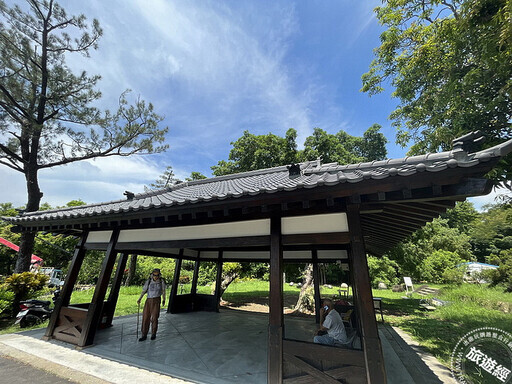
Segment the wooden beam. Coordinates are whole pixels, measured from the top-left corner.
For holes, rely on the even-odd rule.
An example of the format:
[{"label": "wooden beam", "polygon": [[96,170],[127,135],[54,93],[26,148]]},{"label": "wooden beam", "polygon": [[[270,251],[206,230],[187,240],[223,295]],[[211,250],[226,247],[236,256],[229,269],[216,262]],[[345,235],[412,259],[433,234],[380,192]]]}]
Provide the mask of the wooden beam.
[{"label": "wooden beam", "polygon": [[318,325],[321,321],[320,316],[321,301],[320,292],[320,276],[318,266],[318,254],[315,248],[312,252],[313,276],[314,291],[315,307],[315,320]]},{"label": "wooden beam", "polygon": [[197,259],[194,264],[194,269],[192,282],[191,289],[191,293],[194,297],[197,293],[197,287],[199,271],[200,263],[200,252],[199,250]]},{"label": "wooden beam", "polygon": [[217,248],[251,246],[268,246],[270,242],[269,236],[250,236],[246,237],[221,238],[211,239],[201,239],[179,240],[168,241],[126,242],[120,243],[116,246],[119,251],[130,250],[140,250],[166,248]]},{"label": "wooden beam", "polygon": [[76,245],[71,263],[60,295],[56,300],[54,309],[51,315],[50,320],[45,332],[44,339],[47,340],[52,339],[54,332],[59,317],[61,309],[69,305],[70,298],[86,253],[85,244],[89,233],[86,230],[82,235],[80,242]]},{"label": "wooden beam", "polygon": [[365,360],[368,384],[386,383],[387,381],[382,349],[379,337],[373,304],[373,300],[369,275],[359,210],[359,205],[355,204],[351,204],[347,206],[347,218],[350,230],[351,248],[349,254],[352,264],[353,284],[357,291],[357,301],[355,305],[357,309],[361,326],[362,343]]},{"label": "wooden beam", "polygon": [[330,233],[308,234],[287,235],[283,235],[282,238],[283,245],[304,244],[348,244],[350,239],[348,232],[340,232],[338,233]]},{"label": "wooden beam", "polygon": [[219,312],[220,306],[221,294],[220,290],[221,290],[222,277],[223,265],[223,252],[221,249],[219,252],[219,256],[216,265],[218,266],[217,267],[215,290],[216,312]]},{"label": "wooden beam", "polygon": [[283,379],[283,336],[284,332],[283,301],[283,283],[282,279],[283,265],[283,245],[281,231],[281,216],[272,216],[271,221],[270,268],[269,316],[268,343],[267,383],[281,384]]},{"label": "wooden beam", "polygon": [[314,367],[302,360],[292,354],[286,353],[284,355],[285,361],[292,364],[301,370],[307,372],[307,374],[313,377],[320,383],[335,384],[339,384],[339,381],[330,376]]},{"label": "wooden beam", "polygon": [[400,229],[415,231],[423,226],[416,223],[405,223],[397,221],[390,217],[386,217],[371,215],[373,216],[365,216],[364,221],[366,223],[372,222],[377,224],[379,223],[384,226],[395,228],[402,228]]},{"label": "wooden beam", "polygon": [[181,270],[183,258],[184,249],[182,247],[179,252],[179,256],[175,263],[175,267],[172,285],[169,299],[167,313],[176,313],[176,307],[177,305],[176,300]]},{"label": "wooden beam", "polygon": [[124,273],[127,263],[128,257],[128,253],[121,253],[118,260],[118,263],[115,275],[109,296],[107,300],[108,304],[108,312],[105,314],[107,318],[105,326],[111,326],[115,311],[116,306],[118,299]]},{"label": "wooden beam", "polygon": [[80,347],[88,346],[93,344],[96,331],[101,321],[102,312],[107,289],[115,262],[117,253],[115,248],[119,235],[119,229],[115,229],[112,233],[102,266],[94,292],[93,297],[88,309],[87,316],[84,322],[80,338],[77,345]]},{"label": "wooden beam", "polygon": [[283,352],[286,353],[312,360],[328,360],[338,362],[352,366],[365,367],[365,361],[363,351],[359,350],[354,350],[342,348],[334,348],[330,346],[295,340],[283,339]]}]

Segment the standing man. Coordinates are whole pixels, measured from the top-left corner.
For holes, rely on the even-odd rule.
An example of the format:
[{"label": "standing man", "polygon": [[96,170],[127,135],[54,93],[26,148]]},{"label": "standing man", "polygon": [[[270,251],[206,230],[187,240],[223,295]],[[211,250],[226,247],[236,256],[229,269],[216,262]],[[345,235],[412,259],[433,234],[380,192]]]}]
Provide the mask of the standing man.
[{"label": "standing man", "polygon": [[340,315],[333,307],[333,302],[329,299],[324,299],[322,304],[323,306],[320,311],[321,320],[323,320],[317,334],[314,338],[315,343],[330,345],[334,345],[336,341],[342,343],[347,342],[347,337],[344,325]]},{"label": "standing man", "polygon": [[165,305],[166,287],[164,280],[161,276],[160,269],[154,269],[143,287],[142,293],[137,301],[139,305],[142,298],[147,292],[147,299],[144,306],[142,321],[142,337],[139,338],[139,341],[143,341],[147,339],[150,323],[152,332],[151,340],[155,340],[158,327],[158,320],[160,312],[160,304]]}]

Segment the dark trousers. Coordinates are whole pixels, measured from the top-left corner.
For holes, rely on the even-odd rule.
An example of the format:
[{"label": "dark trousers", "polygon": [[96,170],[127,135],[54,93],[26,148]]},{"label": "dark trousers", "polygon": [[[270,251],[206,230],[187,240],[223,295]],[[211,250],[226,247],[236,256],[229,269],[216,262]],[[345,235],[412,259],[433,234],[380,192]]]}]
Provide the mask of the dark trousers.
[{"label": "dark trousers", "polygon": [[156,298],[148,298],[145,303],[143,311],[142,322],[142,336],[147,336],[149,329],[150,323],[151,325],[152,334],[156,334],[158,327],[158,321],[160,310],[161,296]]}]

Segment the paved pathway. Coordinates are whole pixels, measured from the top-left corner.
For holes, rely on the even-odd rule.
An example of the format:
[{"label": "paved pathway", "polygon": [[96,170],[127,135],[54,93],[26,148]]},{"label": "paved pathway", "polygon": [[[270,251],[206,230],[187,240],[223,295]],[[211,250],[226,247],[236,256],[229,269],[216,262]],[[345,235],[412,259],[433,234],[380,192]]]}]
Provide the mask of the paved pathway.
[{"label": "paved pathway", "polygon": [[56,375],[34,367],[28,364],[25,364],[18,360],[8,356],[0,354],[0,371],[1,373],[0,382],[4,383],[29,384],[37,383],[40,384],[63,384],[76,383],[74,382],[60,377]]}]

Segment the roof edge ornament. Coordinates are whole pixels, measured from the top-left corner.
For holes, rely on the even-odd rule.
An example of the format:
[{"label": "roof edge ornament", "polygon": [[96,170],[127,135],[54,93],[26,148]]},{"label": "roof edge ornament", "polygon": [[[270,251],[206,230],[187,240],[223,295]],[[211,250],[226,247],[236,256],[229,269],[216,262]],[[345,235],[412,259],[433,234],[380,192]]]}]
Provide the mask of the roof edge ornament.
[{"label": "roof edge ornament", "polygon": [[126,191],[122,194],[126,196],[127,200],[133,200],[135,196],[134,192]]},{"label": "roof edge ornament", "polygon": [[462,150],[467,153],[473,153],[477,152],[482,149],[482,145],[485,140],[484,134],[480,131],[474,131],[454,139],[452,142],[452,147],[453,151],[458,151]]},{"label": "roof edge ornament", "polygon": [[287,168],[289,172],[289,177],[292,178],[300,177],[301,173],[300,163],[292,163],[291,165],[287,166]]}]

